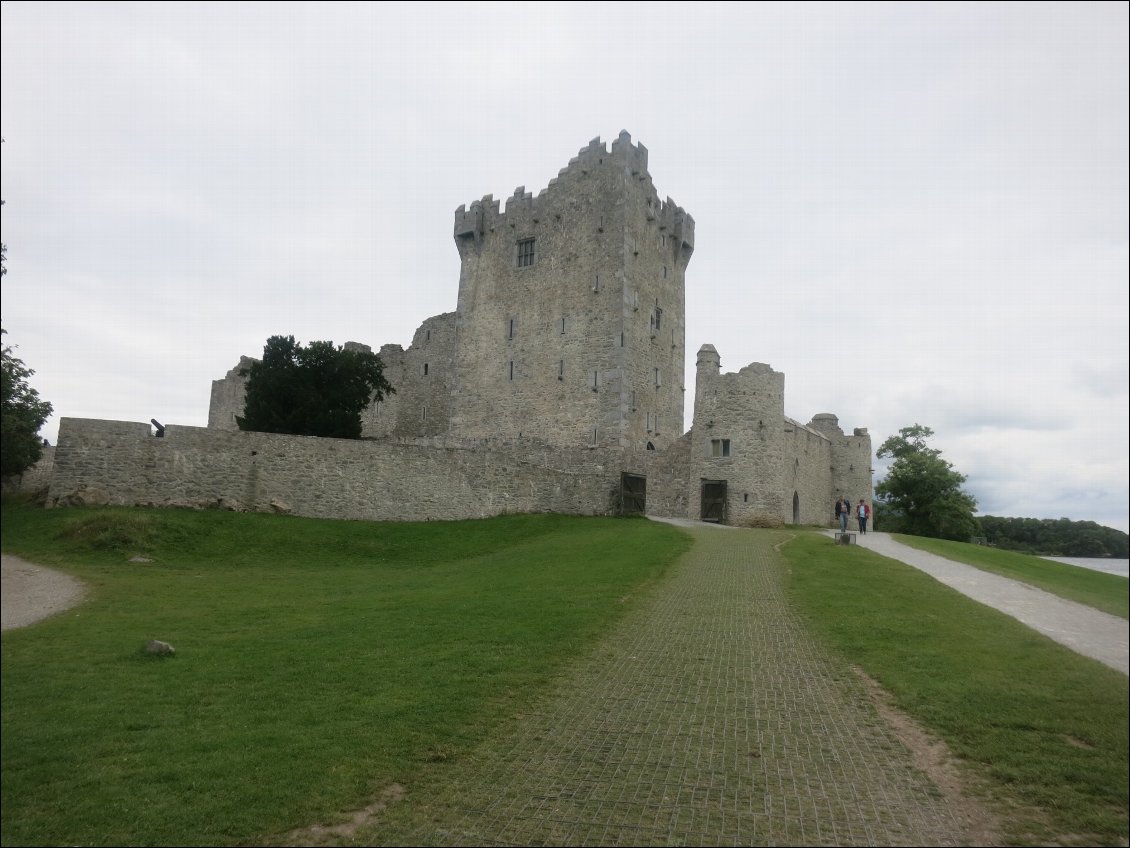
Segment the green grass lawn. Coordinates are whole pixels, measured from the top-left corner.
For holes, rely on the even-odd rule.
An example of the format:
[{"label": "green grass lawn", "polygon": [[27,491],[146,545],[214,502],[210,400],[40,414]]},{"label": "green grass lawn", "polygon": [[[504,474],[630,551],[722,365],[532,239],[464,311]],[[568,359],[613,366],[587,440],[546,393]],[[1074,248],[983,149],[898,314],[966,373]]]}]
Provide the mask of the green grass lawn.
[{"label": "green grass lawn", "polygon": [[[3,845],[277,845],[292,828],[339,821],[342,811],[364,808],[392,784],[417,785],[488,738],[533,702],[662,576],[690,542],[677,528],[645,520],[534,516],[413,524],[323,521],[281,516],[143,509],[42,509],[5,502],[0,527],[4,551],[78,576],[89,588],[83,605],[29,628],[6,632],[2,639],[3,800],[0,839]],[[789,568],[790,600],[820,638],[883,685],[902,708],[942,739],[962,760],[974,785],[1001,808],[1013,844],[1127,844],[1127,679],[900,563],[806,530],[782,549]],[[171,642],[178,652],[166,660],[146,656],[139,649],[151,637]],[[742,530],[739,543],[772,545],[781,535]]]},{"label": "green grass lawn", "polygon": [[974,602],[918,570],[857,546],[838,546],[824,534],[805,533],[781,549],[789,563],[790,597],[816,634],[889,691],[897,705],[946,742],[965,765],[968,777],[1003,813],[1013,845],[1126,845],[1128,812],[1128,677],[1067,649],[1008,616]]},{"label": "green grass lawn", "polygon": [[1023,553],[960,542],[897,534],[893,534],[892,538],[904,544],[1022,582],[1072,601],[1084,604],[1124,619],[1130,618],[1130,581],[1120,576],[1058,562]]},{"label": "green grass lawn", "polygon": [[[60,568],[86,582],[90,595],[83,605],[30,628],[6,632],[2,638],[3,845],[240,845],[362,807],[391,782],[408,783],[428,763],[460,756],[492,729],[498,717],[519,709],[614,622],[644,585],[658,578],[690,542],[675,527],[642,520],[523,515],[478,521],[405,524],[324,521],[269,515],[134,509],[49,510],[5,503],[1,531],[4,552]],[[139,650],[152,637],[172,643],[176,656],[154,659]],[[138,554],[152,562],[128,562]]]}]

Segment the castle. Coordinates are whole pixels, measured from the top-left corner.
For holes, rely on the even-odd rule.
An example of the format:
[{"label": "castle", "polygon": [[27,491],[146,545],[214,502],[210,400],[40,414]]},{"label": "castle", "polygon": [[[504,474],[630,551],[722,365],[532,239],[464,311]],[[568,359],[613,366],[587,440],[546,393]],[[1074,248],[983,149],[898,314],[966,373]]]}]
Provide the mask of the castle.
[{"label": "castle", "polygon": [[380,347],[386,377],[397,391],[365,411],[360,442],[239,432],[249,360],[246,356],[223,378],[213,382],[207,428],[166,426],[156,439],[144,424],[62,419],[48,503],[92,502],[208,506],[346,518],[433,519],[476,517],[510,511],[558,511],[582,514],[637,512],[740,524],[827,523],[837,495],[871,500],[871,443],[866,428],[845,435],[833,414],[817,414],[806,426],[784,415],[784,375],[759,362],[722,374],[719,353],[707,343],[698,350],[693,421],[684,433],[685,273],[694,250],[694,219],[669,198],[660,201],[648,170],[647,149],[624,132],[609,147],[595,138],[535,197],[520,186],[503,208],[491,195],[455,210],[453,235],[461,264],[456,310],[424,320],[407,350],[396,344]]}]

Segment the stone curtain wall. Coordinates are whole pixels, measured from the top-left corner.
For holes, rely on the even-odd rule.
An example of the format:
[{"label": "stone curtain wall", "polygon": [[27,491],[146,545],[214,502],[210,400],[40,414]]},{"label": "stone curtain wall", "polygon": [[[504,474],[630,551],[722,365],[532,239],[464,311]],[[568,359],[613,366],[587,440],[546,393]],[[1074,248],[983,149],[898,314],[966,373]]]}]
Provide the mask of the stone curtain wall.
[{"label": "stone curtain wall", "polygon": [[[728,523],[741,524],[760,515],[776,515],[787,524],[792,521],[792,494],[799,494],[800,523],[828,524],[831,507],[828,497],[832,451],[869,452],[869,438],[860,432],[830,443],[826,435],[785,418],[789,481],[768,482],[761,467],[746,475],[743,460],[729,461],[725,474],[698,455],[703,447],[692,430],[664,451],[564,448],[537,443],[416,438],[381,441],[327,439],[167,425],[164,438],[157,438],[146,423],[63,418],[57,446],[45,449],[43,460],[20,480],[21,491],[43,490],[49,480],[48,506],[107,504],[268,511],[323,518],[365,520],[455,520],[523,512],[555,512],[580,515],[618,514],[621,472],[647,478],[647,514],[698,519],[701,477],[729,480]],[[859,482],[870,503],[870,486]]]},{"label": "stone curtain wall", "polygon": [[[152,435],[148,424],[66,418],[61,421],[48,506],[105,504],[271,511],[314,517],[363,520],[449,520],[486,517],[509,512],[556,512],[568,514],[615,514],[622,470],[660,477],[652,468],[654,451],[627,458],[622,451],[550,448],[533,445],[447,444],[440,440],[386,442],[327,439],[168,425],[162,439]],[[665,483],[656,480],[656,497],[666,503],[677,500],[677,477],[667,469]]]},{"label": "stone curtain wall", "polygon": [[830,526],[834,517],[835,497],[830,498],[832,472],[832,444],[826,436],[790,419],[785,419],[785,464],[782,470],[782,487],[787,495],[786,511],[788,515],[787,522],[793,522],[793,497],[795,493],[798,511],[796,524],[816,524]]},{"label": "stone curtain wall", "polygon": [[3,479],[4,492],[17,492],[31,494],[36,494],[47,491],[52,478],[55,446],[43,446],[39,461],[19,475]]}]

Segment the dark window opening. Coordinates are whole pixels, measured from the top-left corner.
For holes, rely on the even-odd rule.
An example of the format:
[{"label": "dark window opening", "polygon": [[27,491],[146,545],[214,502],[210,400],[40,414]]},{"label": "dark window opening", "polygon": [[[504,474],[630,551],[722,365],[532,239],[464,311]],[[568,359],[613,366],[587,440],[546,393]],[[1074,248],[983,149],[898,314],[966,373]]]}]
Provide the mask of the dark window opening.
[{"label": "dark window opening", "polygon": [[517,257],[517,263],[518,267],[528,267],[534,265],[535,251],[535,239],[525,239],[519,241],[517,246],[518,250]]}]

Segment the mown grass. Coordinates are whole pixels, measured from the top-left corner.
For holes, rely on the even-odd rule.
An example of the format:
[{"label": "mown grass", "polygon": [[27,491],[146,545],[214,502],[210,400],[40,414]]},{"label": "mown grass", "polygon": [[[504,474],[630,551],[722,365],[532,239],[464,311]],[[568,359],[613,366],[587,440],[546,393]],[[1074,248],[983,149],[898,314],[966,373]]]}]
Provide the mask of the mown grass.
[{"label": "mown grass", "polygon": [[1130,618],[1130,581],[1120,576],[1046,559],[1028,554],[966,543],[899,534],[893,534],[892,538],[906,545],[1023,582],[1066,599],[1087,605],[1124,619]]},{"label": "mown grass", "polygon": [[[393,782],[412,785],[503,727],[599,637],[688,544],[675,528],[644,521],[518,516],[472,522],[391,525],[168,510],[44,510],[5,504],[1,525],[4,551],[69,571],[91,587],[84,605],[31,628],[5,633],[2,640],[3,844],[277,844],[291,828],[337,820],[341,811],[362,808]],[[1005,818],[1011,844],[1127,844],[1127,679],[958,594],[912,568],[815,533],[804,533],[783,549],[790,563],[790,596],[816,633],[890,691],[899,706],[945,740]],[[148,638],[164,638],[178,648],[172,659],[147,658],[138,650]]]},{"label": "mown grass", "polygon": [[815,633],[890,692],[898,706],[940,737],[965,764],[973,783],[1001,809],[1013,845],[1126,845],[1128,815],[1128,689],[1126,676],[1068,650],[1007,616],[976,603],[914,568],[854,546],[837,546],[824,534],[804,533],[781,549],[789,564],[789,596]]},{"label": "mown grass", "polygon": [[[406,524],[321,521],[281,516],[141,509],[44,510],[6,502],[1,524],[3,551],[67,571],[89,586],[84,604],[32,627],[3,633],[2,645],[3,804],[0,831],[2,845],[246,845],[365,806],[391,783],[408,784],[426,764],[460,757],[587,649],[690,543],[671,526],[638,520],[521,515],[479,521]],[[152,637],[172,643],[176,656],[156,659],[139,650]]]}]

